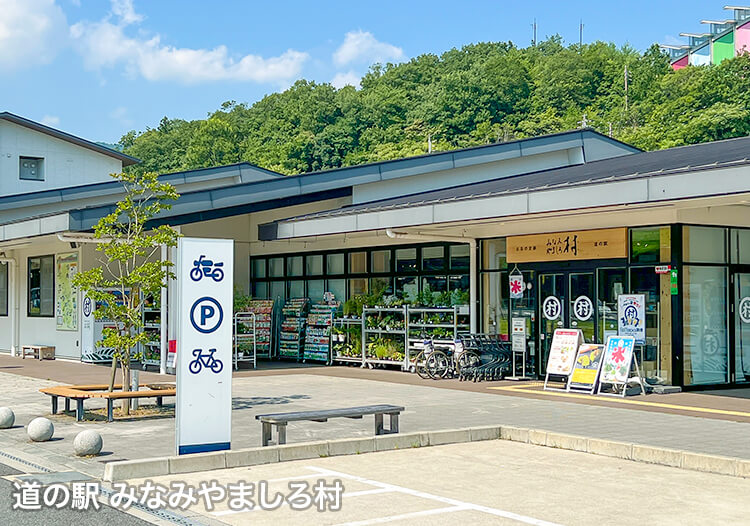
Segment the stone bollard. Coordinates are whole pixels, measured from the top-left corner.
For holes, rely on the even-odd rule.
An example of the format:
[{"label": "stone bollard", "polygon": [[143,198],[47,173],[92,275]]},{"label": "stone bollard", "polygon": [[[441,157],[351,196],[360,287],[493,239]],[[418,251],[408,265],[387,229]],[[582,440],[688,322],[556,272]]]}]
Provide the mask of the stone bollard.
[{"label": "stone bollard", "polygon": [[10,408],[6,407],[0,407],[0,429],[5,429],[10,428],[14,425],[15,419],[14,412]]},{"label": "stone bollard", "polygon": [[103,444],[102,436],[96,430],[85,430],[76,435],[73,444],[74,453],[78,456],[98,455],[101,451]]},{"label": "stone bollard", "polygon": [[27,434],[32,441],[38,442],[42,442],[50,440],[54,433],[54,427],[52,423],[49,419],[42,417],[38,417],[30,422],[27,427]]}]

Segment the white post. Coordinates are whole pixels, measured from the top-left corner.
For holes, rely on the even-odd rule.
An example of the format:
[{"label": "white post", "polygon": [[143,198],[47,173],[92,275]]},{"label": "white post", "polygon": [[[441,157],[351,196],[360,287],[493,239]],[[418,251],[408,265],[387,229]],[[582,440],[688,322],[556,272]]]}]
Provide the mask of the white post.
[{"label": "white post", "polygon": [[[166,368],[168,349],[168,311],[167,307],[168,301],[168,289],[166,285],[161,288],[160,301],[160,374],[167,374]],[[163,262],[168,260],[168,247],[165,245],[161,245],[161,261]]]},{"label": "white post", "polygon": [[477,243],[475,239],[469,240],[470,254],[470,282],[469,286],[470,290],[470,329],[471,333],[477,333],[477,310],[477,291]]}]

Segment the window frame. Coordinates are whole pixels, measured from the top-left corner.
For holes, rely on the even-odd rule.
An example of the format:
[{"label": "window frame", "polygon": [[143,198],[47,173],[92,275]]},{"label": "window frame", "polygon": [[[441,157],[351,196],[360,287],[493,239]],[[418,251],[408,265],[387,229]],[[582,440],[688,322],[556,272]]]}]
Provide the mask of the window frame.
[{"label": "window frame", "polygon": [[[19,155],[19,160],[18,164],[19,172],[19,181],[44,182],[45,180],[45,170],[44,172],[45,164],[45,158],[25,155]],[[39,177],[33,178],[23,177],[22,164],[24,160],[29,161],[38,161],[39,163],[38,167]]]},{"label": "window frame", "polygon": [[[27,259],[27,302],[27,318],[55,318],[55,296],[56,292],[55,271],[55,254],[47,255],[29,256]],[[42,288],[41,279],[41,260],[49,258],[52,261],[52,287],[52,308],[50,314],[45,314],[41,312],[41,292]],[[40,299],[40,314],[35,314],[31,312],[31,260],[35,259],[40,259]]]}]

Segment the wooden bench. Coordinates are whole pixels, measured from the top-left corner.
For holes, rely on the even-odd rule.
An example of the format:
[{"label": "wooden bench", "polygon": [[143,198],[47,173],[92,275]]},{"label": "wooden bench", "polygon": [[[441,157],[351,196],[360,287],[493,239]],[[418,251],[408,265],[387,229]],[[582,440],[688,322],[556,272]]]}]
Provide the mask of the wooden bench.
[{"label": "wooden bench", "polygon": [[135,391],[122,391],[122,385],[115,385],[112,392],[108,391],[108,385],[95,384],[91,385],[58,386],[40,389],[42,393],[51,397],[52,407],[52,414],[57,414],[58,406],[58,398],[63,398],[65,402],[65,412],[70,411],[70,400],[76,400],[76,421],[82,421],[84,413],[84,400],[94,398],[103,398],[107,400],[107,422],[113,422],[113,404],[115,400],[142,398],[156,398],[157,406],[162,406],[164,396],[176,396],[176,388],[161,385],[140,384],[140,387],[150,387],[151,389]]},{"label": "wooden bench", "polygon": [[24,360],[28,354],[29,355],[40,360],[48,359],[53,361],[55,358],[55,346],[37,345],[21,345],[21,356]]},{"label": "wooden bench", "polygon": [[[286,427],[289,422],[298,421],[326,422],[329,418],[342,418],[361,419],[365,415],[375,415],[375,435],[399,433],[399,415],[405,408],[400,406],[388,405],[373,405],[338,409],[256,415],[256,420],[260,420],[262,424],[262,446],[270,445],[272,434],[272,426],[276,426],[277,438],[276,445],[286,444]],[[384,429],[383,418],[386,413],[390,418],[390,429]]]}]

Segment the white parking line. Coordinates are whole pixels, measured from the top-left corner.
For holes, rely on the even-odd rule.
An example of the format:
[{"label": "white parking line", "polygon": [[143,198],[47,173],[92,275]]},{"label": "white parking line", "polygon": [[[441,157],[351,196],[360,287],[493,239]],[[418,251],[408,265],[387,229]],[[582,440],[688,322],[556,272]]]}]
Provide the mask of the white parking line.
[{"label": "white parking line", "polygon": [[470,508],[456,506],[433,509],[390,516],[359,521],[341,523],[335,526],[364,526],[374,524],[380,524],[400,520],[424,516],[434,515],[453,512],[464,511]]},{"label": "white parking line", "polygon": [[[436,513],[443,513],[464,510],[471,510],[509,519],[535,526],[560,526],[559,524],[503,510],[492,508],[432,494],[370,479],[318,467],[309,466],[306,468],[312,470],[322,475],[342,478],[368,484],[376,487],[435,501],[451,505],[447,508],[441,508],[442,511],[432,510]],[[378,519],[370,519],[373,521],[388,522],[402,518],[400,515]],[[367,522],[345,523],[346,524],[372,524],[376,522]]]}]

